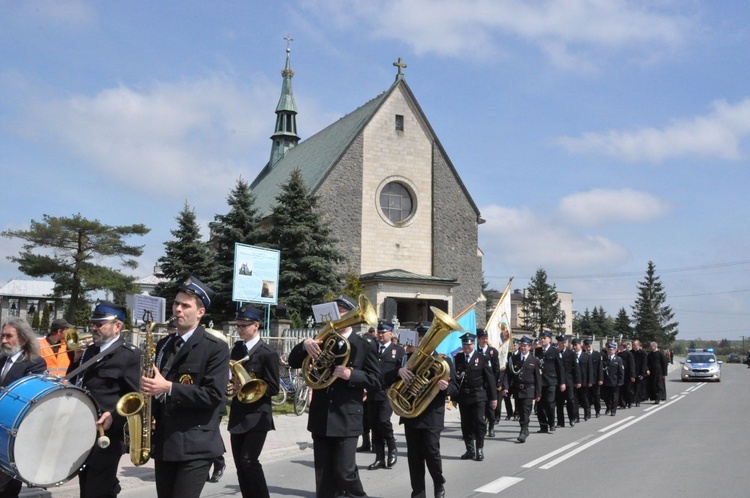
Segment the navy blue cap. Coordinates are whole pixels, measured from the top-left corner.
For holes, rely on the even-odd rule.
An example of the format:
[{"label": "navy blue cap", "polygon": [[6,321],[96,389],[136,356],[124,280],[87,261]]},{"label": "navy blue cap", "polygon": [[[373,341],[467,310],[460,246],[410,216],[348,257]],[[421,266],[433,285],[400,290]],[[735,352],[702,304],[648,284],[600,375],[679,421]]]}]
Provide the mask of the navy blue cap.
[{"label": "navy blue cap", "polygon": [[185,292],[193,295],[199,298],[203,304],[205,308],[209,308],[212,300],[215,296],[215,292],[211,290],[208,286],[193,276],[189,276],[182,284],[179,288],[179,292]]},{"label": "navy blue cap", "polygon": [[384,322],[379,322],[377,328],[378,331],[393,331],[393,326],[388,324]]},{"label": "navy blue cap", "polygon": [[474,341],[476,337],[477,336],[468,332],[460,336],[461,342],[464,344],[474,344]]},{"label": "navy blue cap", "polygon": [[607,345],[607,349],[616,349],[617,347],[615,343],[608,343]]},{"label": "navy blue cap", "polygon": [[520,341],[519,339],[515,338],[514,337],[513,342],[514,344],[518,344]]},{"label": "navy blue cap", "polygon": [[357,301],[346,295],[342,294],[335,298],[335,302],[336,302],[338,306],[345,308],[349,311],[353,310],[358,306]]},{"label": "navy blue cap", "polygon": [[552,333],[549,331],[543,331],[540,333],[540,337],[547,337],[552,338]]},{"label": "navy blue cap", "polygon": [[477,338],[482,337],[488,337],[488,334],[486,330],[481,328],[478,328],[476,331],[476,336]]},{"label": "navy blue cap", "polygon": [[556,337],[556,341],[559,342],[567,342],[567,338],[563,335],[560,335]]},{"label": "navy blue cap", "polygon": [[577,345],[582,343],[581,339],[577,338],[573,338],[571,341],[571,342],[573,345]]},{"label": "navy blue cap", "polygon": [[533,344],[533,342],[531,338],[525,336],[521,338],[519,342],[522,344],[526,344],[529,345]]},{"label": "navy blue cap", "polygon": [[586,345],[591,345],[591,340],[589,339],[584,339],[583,344]]},{"label": "navy blue cap", "polygon": [[420,322],[421,323],[418,323],[415,329],[419,336],[420,335],[424,335],[429,329],[429,327],[425,325]]},{"label": "navy blue cap", "polygon": [[91,318],[90,316],[90,321],[103,321],[116,319],[125,322],[127,310],[124,305],[122,305],[107,301],[102,301],[97,304]]},{"label": "navy blue cap", "polygon": [[262,311],[254,308],[250,307],[243,306],[236,314],[236,320],[242,320],[259,322],[262,321]]}]

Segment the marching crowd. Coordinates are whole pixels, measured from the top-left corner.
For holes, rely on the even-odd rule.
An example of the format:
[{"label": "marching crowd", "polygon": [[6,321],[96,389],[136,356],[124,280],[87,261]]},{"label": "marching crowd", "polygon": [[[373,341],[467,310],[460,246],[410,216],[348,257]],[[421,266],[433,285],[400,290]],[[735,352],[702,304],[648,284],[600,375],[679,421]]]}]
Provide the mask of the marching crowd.
[{"label": "marching crowd", "polygon": [[[554,346],[551,332],[542,332],[537,341],[526,337],[513,341],[513,350],[502,354],[489,344],[486,330],[461,335],[462,349],[451,359],[418,348],[429,328],[417,326],[418,343],[403,348],[393,336],[393,327],[383,322],[360,336],[349,325],[335,331],[332,346],[317,338],[306,339],[292,349],[288,362],[293,369],[330,354],[346,343],[350,352],[343,363],[334,366],[325,387],[313,389],[307,425],[313,440],[316,497],[365,497],[354,453],[372,451],[376,457],[367,470],[389,469],[398,463],[398,455],[391,418],[395,410],[388,392],[395,383],[417,386],[428,383],[434,391],[412,414],[397,410],[404,428],[412,497],[427,497],[426,473],[432,478],[434,497],[446,496],[439,441],[447,406],[458,404],[465,450],[460,459],[482,462],[486,437],[492,439],[504,405],[507,419],[520,422],[518,444],[527,441],[532,414],[537,417],[540,433],[552,434],[557,428],[575,425],[599,414],[602,399],[608,416],[650,399],[658,403],[666,399],[667,358],[654,342],[646,353],[638,340],[607,345],[600,353],[589,340],[557,338]],[[90,319],[93,344],[81,351],[66,351],[62,333],[68,323],[55,321],[48,336],[38,340],[24,320],[11,320],[2,327],[2,367],[0,383],[4,388],[22,376],[49,371],[88,391],[98,406],[96,425],[113,443],[107,447],[94,446],[78,473],[81,497],[116,497],[120,491],[117,473],[120,456],[128,451],[122,431],[128,417],[121,415],[118,400],[135,390],[153,402],[153,427],[131,437],[151,436],[145,442],[155,463],[156,494],[161,498],[198,498],[207,479],[217,481],[224,469],[224,445],[218,428],[225,411],[231,365],[241,364],[250,379],[262,381],[264,388],[251,403],[232,396],[228,428],[242,497],[270,497],[260,458],[268,431],[274,428],[270,398],[279,391],[279,355],[260,338],[262,312],[245,306],[237,314],[238,341],[232,348],[199,325],[215,293],[198,279],[188,278],[180,287],[172,306],[175,332],[160,340],[151,353],[125,342],[120,335],[127,311],[124,306],[109,302],[99,302]],[[0,497],[18,497],[24,476],[13,475],[0,472]],[[436,364],[446,364],[440,378],[428,379],[432,372],[418,369],[411,360],[416,353],[430,355]],[[358,304],[344,295],[335,300],[342,316],[355,312]],[[243,387],[234,374],[231,383],[234,393]]]}]

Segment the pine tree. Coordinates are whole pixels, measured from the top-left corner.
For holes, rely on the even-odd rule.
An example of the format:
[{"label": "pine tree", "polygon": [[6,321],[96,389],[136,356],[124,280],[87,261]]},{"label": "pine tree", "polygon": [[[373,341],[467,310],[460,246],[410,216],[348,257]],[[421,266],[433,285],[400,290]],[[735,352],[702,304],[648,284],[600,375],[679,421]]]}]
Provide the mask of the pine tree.
[{"label": "pine tree", "polygon": [[591,319],[589,310],[586,308],[583,314],[579,313],[575,313],[573,320],[573,334],[579,337],[584,337],[591,336]]},{"label": "pine tree", "polygon": [[[144,246],[133,246],[125,244],[125,238],[134,235],[142,236],[150,231],[145,225],[115,226],[104,225],[97,220],[90,221],[79,214],[69,217],[55,217],[44,214],[41,222],[32,220],[29,230],[10,230],[2,232],[0,236],[11,238],[20,238],[26,241],[20,254],[7,258],[19,265],[19,270],[25,274],[34,277],[51,276],[55,283],[54,296],[70,296],[66,304],[65,316],[68,321],[78,324],[74,319],[80,309],[88,315],[87,296],[94,291],[105,290],[122,294],[135,291],[134,278],[123,274],[117,270],[97,264],[102,257],[118,257],[125,268],[136,269],[139,263],[134,258],[142,254]],[[47,254],[38,254],[37,249],[43,249]]]},{"label": "pine tree", "polygon": [[633,339],[633,327],[631,326],[630,319],[625,308],[623,306],[619,311],[617,316],[615,320],[613,331],[616,336],[622,335],[623,338],[628,339]]},{"label": "pine tree", "polygon": [[674,314],[670,306],[665,304],[667,296],[659,277],[655,275],[655,266],[653,262],[649,261],[645,279],[638,284],[638,297],[633,307],[634,336],[644,343],[655,341],[662,347],[669,347],[674,340],[678,333],[678,322],[672,322]]},{"label": "pine tree", "polygon": [[[176,219],[179,227],[171,232],[175,239],[164,243],[165,247],[165,255],[159,258],[158,263],[167,281],[158,285],[154,291],[154,295],[167,298],[167,304],[171,303],[177,293],[179,287],[188,275],[194,276],[213,289],[215,285],[215,276],[213,259],[208,246],[202,241],[194,210],[186,203]],[[211,312],[210,308],[207,313]]]},{"label": "pine tree", "polygon": [[544,330],[549,330],[559,334],[564,332],[565,313],[561,310],[561,303],[554,284],[548,284],[546,271],[540,267],[530,282],[522,302],[523,312],[523,328],[533,331],[535,335]]},{"label": "pine tree", "polygon": [[317,210],[318,197],[310,194],[302,179],[300,171],[294,169],[287,183],[281,186],[281,191],[276,198],[277,203],[272,210],[273,227],[270,231],[268,242],[271,247],[280,250],[279,299],[293,313],[304,315],[310,312],[312,304],[325,302],[325,297],[340,288],[341,275],[336,268],[345,260],[335,247],[330,228],[322,219]]},{"label": "pine tree", "polygon": [[249,184],[240,177],[226,199],[230,209],[226,215],[215,215],[213,222],[209,223],[211,235],[210,245],[215,257],[215,284],[212,288],[217,294],[212,307],[212,316],[215,322],[229,321],[235,317],[236,305],[232,300],[234,269],[235,244],[258,245],[263,245],[263,234],[260,228],[260,218],[255,203],[255,197],[250,191]]}]

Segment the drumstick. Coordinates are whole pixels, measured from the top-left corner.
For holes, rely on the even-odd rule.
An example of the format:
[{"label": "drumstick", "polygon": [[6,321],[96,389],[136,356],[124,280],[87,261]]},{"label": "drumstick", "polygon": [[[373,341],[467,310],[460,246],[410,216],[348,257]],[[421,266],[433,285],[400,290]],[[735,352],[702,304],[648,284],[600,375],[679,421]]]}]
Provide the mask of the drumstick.
[{"label": "drumstick", "polygon": [[102,425],[97,424],[97,428],[99,433],[99,436],[97,440],[97,444],[100,448],[104,449],[110,446],[110,440],[104,433],[104,429]]}]

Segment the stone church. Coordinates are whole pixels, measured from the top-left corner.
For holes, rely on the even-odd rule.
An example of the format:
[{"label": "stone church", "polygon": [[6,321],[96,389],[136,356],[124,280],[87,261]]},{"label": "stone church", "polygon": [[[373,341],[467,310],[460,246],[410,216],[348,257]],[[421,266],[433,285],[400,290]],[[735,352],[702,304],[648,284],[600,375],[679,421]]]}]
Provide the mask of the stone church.
[{"label": "stone church", "polygon": [[360,281],[382,320],[390,322],[396,318],[401,325],[408,327],[419,321],[432,321],[430,307],[434,306],[454,316],[469,306],[476,304],[477,326],[484,324],[485,301],[482,291],[482,254],[478,246],[478,225],[483,222],[479,211],[404,77],[401,59],[396,62],[397,75],[392,85],[384,92],[303,142],[297,134],[297,109],[293,94],[290,51],[288,46],[281,95],[276,111],[276,123],[270,160],[251,185],[261,216],[268,216],[282,185],[288,182],[291,172],[298,168],[311,193],[320,197],[318,205],[338,242],[338,248],[347,259],[347,267],[360,275]]}]

